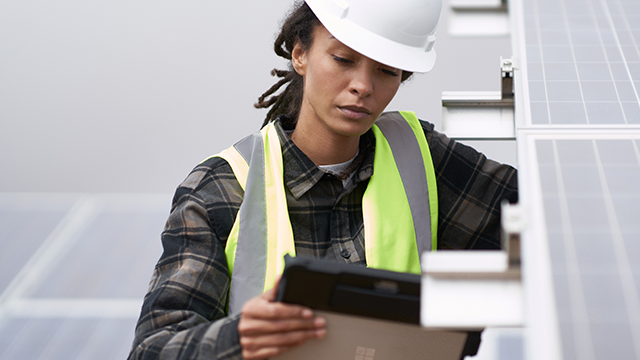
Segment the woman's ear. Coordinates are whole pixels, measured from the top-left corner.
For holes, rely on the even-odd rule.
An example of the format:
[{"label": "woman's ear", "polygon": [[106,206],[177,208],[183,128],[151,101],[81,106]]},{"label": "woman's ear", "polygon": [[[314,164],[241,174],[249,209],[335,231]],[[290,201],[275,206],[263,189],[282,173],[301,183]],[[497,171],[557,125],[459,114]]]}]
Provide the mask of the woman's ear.
[{"label": "woman's ear", "polygon": [[307,51],[303,49],[300,45],[299,41],[297,41],[292,51],[291,55],[291,59],[292,65],[295,71],[301,76],[305,76],[306,72],[307,60]]}]

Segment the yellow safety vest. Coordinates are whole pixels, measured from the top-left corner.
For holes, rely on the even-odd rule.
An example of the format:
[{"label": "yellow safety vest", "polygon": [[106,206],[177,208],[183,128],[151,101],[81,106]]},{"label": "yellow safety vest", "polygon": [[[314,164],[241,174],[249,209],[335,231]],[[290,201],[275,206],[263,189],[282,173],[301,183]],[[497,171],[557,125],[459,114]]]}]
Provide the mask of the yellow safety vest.
[{"label": "yellow safety vest", "polygon": [[[372,127],[376,139],[374,171],[363,196],[363,213],[366,263],[370,267],[401,272],[420,273],[420,253],[437,249],[437,219],[438,209],[435,173],[428,145],[419,122],[414,112],[390,112],[382,115]],[[271,122],[259,132],[252,134],[215,156],[223,157],[230,165],[238,181],[245,192],[242,204],[228,238],[225,250],[231,279],[231,286],[229,298],[229,313],[240,311],[245,302],[272,287],[276,277],[283,270],[285,253],[295,256],[294,240],[286,202],[281,146],[275,126]]]}]

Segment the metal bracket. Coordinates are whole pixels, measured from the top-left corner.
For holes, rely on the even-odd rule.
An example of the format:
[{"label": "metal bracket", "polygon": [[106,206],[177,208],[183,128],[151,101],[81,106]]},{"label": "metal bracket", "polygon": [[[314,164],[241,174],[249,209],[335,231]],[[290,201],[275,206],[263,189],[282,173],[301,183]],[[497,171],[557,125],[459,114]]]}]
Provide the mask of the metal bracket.
[{"label": "metal bracket", "polygon": [[514,74],[514,68],[512,59],[510,58],[505,59],[501,57],[500,59],[501,63],[501,97],[504,101],[506,99],[511,99],[513,102],[514,94],[513,80]]},{"label": "metal bracket", "polygon": [[514,72],[517,68],[512,58],[506,58],[500,57],[500,64],[501,90],[499,93],[489,91],[444,91],[442,97],[442,104],[444,107],[459,106],[471,106],[475,107],[479,106],[498,107],[514,107],[514,91],[513,82]]},{"label": "metal bracket", "polygon": [[502,246],[503,250],[507,251],[509,268],[520,268],[521,262],[521,255],[520,236],[526,225],[526,218],[524,214],[524,208],[519,204],[511,204],[506,200],[504,200],[501,205]]},{"label": "metal bracket", "polygon": [[515,140],[514,101],[514,88],[513,84],[514,72],[518,68],[513,58],[504,58],[500,57],[500,67],[501,91],[446,91],[442,93],[443,114],[442,119],[443,130],[449,137],[459,140]]},{"label": "metal bracket", "polygon": [[455,11],[464,11],[487,12],[508,12],[508,0],[450,0],[449,4],[451,8]]}]

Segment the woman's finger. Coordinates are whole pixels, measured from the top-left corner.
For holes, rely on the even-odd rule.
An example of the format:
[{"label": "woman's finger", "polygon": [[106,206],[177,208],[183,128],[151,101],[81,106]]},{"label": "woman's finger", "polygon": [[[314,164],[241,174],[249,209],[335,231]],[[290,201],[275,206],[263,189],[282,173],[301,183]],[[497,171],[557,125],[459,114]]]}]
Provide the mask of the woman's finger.
[{"label": "woman's finger", "polygon": [[242,311],[243,316],[254,318],[267,319],[305,318],[307,319],[313,316],[312,310],[306,307],[296,305],[277,302],[271,302],[260,296],[249,301],[243,306]]},{"label": "woman's finger", "polygon": [[314,317],[316,318],[302,319],[267,320],[251,318],[242,318],[238,326],[238,331],[241,336],[254,336],[262,334],[279,333],[303,330],[315,330],[325,328],[326,320],[320,317]]},{"label": "woman's finger", "polygon": [[281,347],[273,346],[275,347],[270,347],[255,349],[247,349],[243,348],[242,353],[243,359],[248,360],[265,360],[277,356],[292,348],[290,347]]},{"label": "woman's finger", "polygon": [[326,330],[324,329],[294,331],[282,333],[275,333],[266,335],[254,336],[240,336],[240,343],[243,349],[253,351],[257,351],[264,348],[288,348],[301,345],[306,341],[310,339],[316,339],[323,338],[326,334]]}]

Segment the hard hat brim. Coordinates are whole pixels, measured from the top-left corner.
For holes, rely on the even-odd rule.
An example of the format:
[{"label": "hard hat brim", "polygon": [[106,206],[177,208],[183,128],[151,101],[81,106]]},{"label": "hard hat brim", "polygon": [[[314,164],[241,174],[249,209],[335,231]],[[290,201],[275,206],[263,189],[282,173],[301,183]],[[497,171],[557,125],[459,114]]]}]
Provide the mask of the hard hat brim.
[{"label": "hard hat brim", "polygon": [[307,3],[323,25],[334,37],[347,46],[361,54],[383,64],[406,71],[422,73],[430,71],[434,66],[436,59],[436,53],[434,48],[427,52],[423,47],[415,47],[401,44],[369,31],[355,24],[347,18],[338,18],[332,13],[319,6],[312,1],[307,1]]}]

